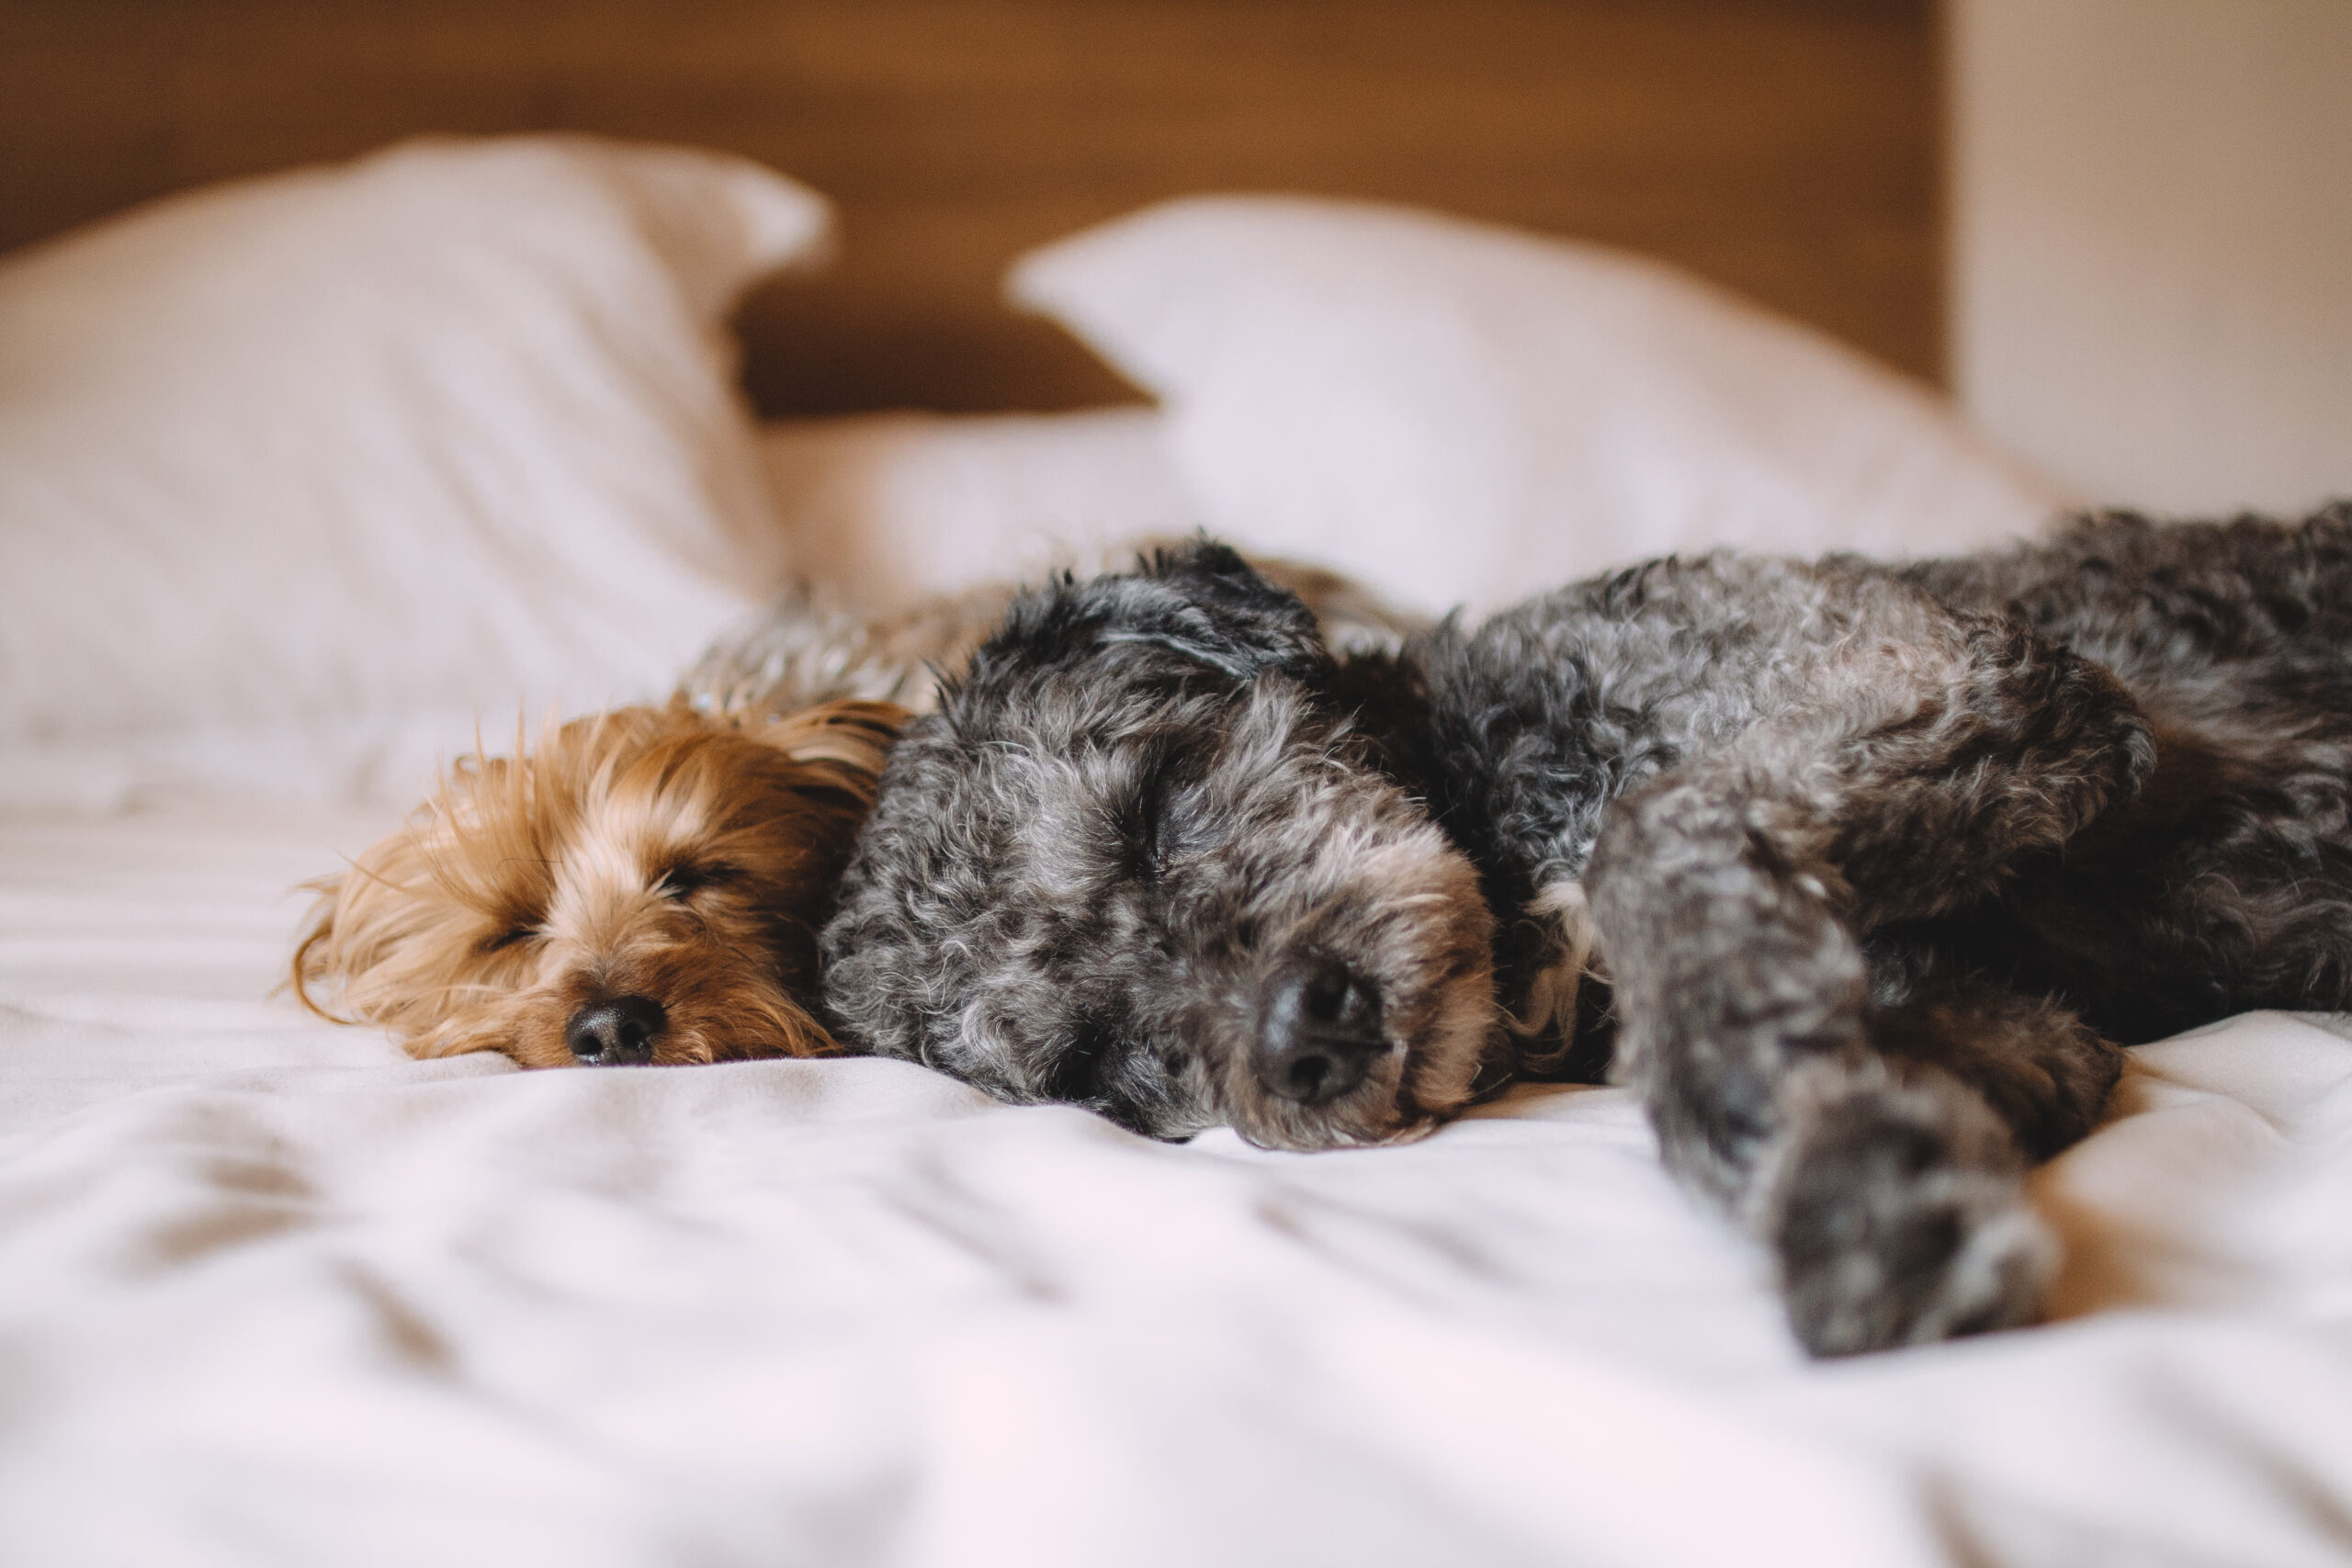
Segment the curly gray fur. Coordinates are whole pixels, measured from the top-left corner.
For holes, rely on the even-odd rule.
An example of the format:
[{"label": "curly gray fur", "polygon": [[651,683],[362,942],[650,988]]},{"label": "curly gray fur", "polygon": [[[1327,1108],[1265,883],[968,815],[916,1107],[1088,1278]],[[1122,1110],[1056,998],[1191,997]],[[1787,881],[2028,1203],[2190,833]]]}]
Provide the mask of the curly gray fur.
[{"label": "curly gray fur", "polygon": [[1162,1137],[1227,1121],[1260,1143],[1300,1149],[1409,1136],[1512,1075],[1610,1073],[1640,1091],[1670,1168],[1773,1249],[1795,1332],[1816,1353],[1856,1351],[2021,1323],[2036,1314],[2056,1248],[2023,1198],[2022,1173],[2096,1122],[2129,1043],[2252,1007],[2337,1008],[2352,1001],[2352,507],[2302,522],[2165,525],[2108,514],[2003,555],[1901,566],[1718,556],[1653,562],[1557,591],[1469,628],[1449,622],[1388,653],[1331,659],[1297,602],[1215,545],[1162,554],[1135,572],[1027,593],[896,753],[825,939],[828,1002],[845,1038],[955,1071],[1012,1100],[1071,1100]]},{"label": "curly gray fur", "polygon": [[[866,607],[833,591],[801,583],[710,645],[679,681],[678,694],[700,711],[725,714],[793,711],[842,699],[888,702],[918,714],[935,706],[941,671],[960,669],[1001,619],[1018,589],[1012,583],[989,583],[958,592],[930,596],[886,612]],[[1396,652],[1407,637],[1428,628],[1427,620],[1395,607],[1351,580],[1324,569],[1273,558],[1252,560],[1259,573],[1294,593],[1309,608],[1328,646],[1351,653]],[[1130,554],[1167,547],[1170,541],[1145,538],[1129,547]]]},{"label": "curly gray fur", "polygon": [[793,588],[754,618],[715,642],[682,677],[678,691],[700,711],[725,714],[792,711],[836,700],[888,702],[918,713],[934,705],[939,670],[959,667],[1000,619],[1014,590],[992,584],[957,594],[925,599],[894,613],[874,614],[831,593],[805,586]]}]

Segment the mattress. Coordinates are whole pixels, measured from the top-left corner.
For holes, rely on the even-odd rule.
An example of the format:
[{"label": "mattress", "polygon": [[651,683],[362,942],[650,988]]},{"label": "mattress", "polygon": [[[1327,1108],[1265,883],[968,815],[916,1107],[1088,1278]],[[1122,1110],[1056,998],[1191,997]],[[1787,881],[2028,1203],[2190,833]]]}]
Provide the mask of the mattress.
[{"label": "mattress", "polygon": [[526,1074],[490,1055],[411,1063],[377,1032],[321,1023],[273,992],[304,897],[289,890],[388,826],[389,812],[188,803],[112,814],[17,810],[0,819],[0,1541],[12,1562],[1307,1562],[2313,1563],[2343,1561],[2352,1488],[2352,1045],[2340,1021],[2258,1014],[2137,1052],[2107,1125],[2041,1174],[2038,1199],[2066,1233],[2070,1258],[2048,1327],[1840,1364],[1807,1365],[1790,1348],[1756,1249],[1666,1180],[1638,1109],[1617,1089],[1527,1088],[1410,1147],[1308,1156],[1255,1152],[1224,1131],[1164,1146],[1070,1109],[1001,1107],[923,1068],[873,1059]]}]

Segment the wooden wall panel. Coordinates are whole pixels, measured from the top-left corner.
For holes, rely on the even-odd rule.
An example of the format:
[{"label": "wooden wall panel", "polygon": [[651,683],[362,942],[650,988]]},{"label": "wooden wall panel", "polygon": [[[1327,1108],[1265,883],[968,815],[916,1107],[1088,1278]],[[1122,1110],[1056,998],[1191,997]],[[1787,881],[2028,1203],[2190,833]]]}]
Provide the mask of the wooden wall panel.
[{"label": "wooden wall panel", "polygon": [[1048,328],[1006,312],[996,294],[1004,262],[1025,247],[1168,194],[1215,188],[1306,190],[1396,198],[1654,251],[1830,329],[1905,368],[1933,377],[1942,370],[1935,34],[1927,0],[0,0],[0,245],[27,242],[186,184],[358,152],[413,131],[567,129],[709,144],[753,155],[828,192],[842,206],[844,248],[831,274],[769,286],[745,310],[752,387],[768,412],[1068,407],[1123,395],[1117,381]]}]

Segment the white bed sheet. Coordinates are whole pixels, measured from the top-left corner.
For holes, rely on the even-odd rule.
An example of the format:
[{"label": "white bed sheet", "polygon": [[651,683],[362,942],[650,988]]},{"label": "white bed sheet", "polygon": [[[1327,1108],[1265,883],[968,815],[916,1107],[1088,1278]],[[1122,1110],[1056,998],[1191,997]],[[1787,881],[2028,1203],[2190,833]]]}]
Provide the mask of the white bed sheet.
[{"label": "white bed sheet", "polygon": [[1318,1156],[1261,1154],[1222,1133],[1164,1147],[1069,1109],[1004,1109],[921,1068],[871,1060],[522,1075],[493,1057],[411,1064],[374,1031],[331,1029],[270,996],[303,901],[287,890],[387,827],[389,816],[219,805],[100,816],[0,814],[0,1560],[12,1563],[2342,1563],[2352,1543],[2352,1043],[2324,1021],[2256,1015],[2141,1052],[2109,1125],[2045,1172],[2041,1195],[2073,1243],[2055,1325],[1937,1348],[1812,1368],[1790,1350],[1752,1249],[1666,1182],[1637,1111],[1619,1090],[1529,1089],[1410,1148]]}]

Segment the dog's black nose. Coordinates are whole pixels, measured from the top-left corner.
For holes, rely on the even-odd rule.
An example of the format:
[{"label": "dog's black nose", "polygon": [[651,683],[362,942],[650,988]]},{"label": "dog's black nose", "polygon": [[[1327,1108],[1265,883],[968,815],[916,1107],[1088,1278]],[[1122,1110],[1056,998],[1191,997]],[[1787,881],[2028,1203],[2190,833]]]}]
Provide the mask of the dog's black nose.
[{"label": "dog's black nose", "polygon": [[1278,973],[1262,992],[1254,1064],[1260,1082],[1271,1094],[1310,1107],[1339,1098],[1364,1081],[1374,1061],[1386,1051],[1377,993],[1335,961],[1317,958],[1297,963]]},{"label": "dog's black nose", "polygon": [[565,1032],[566,1043],[577,1060],[583,1065],[639,1065],[651,1061],[654,1043],[666,1023],[666,1011],[658,1001],[644,996],[632,995],[590,1002],[571,1017]]}]

